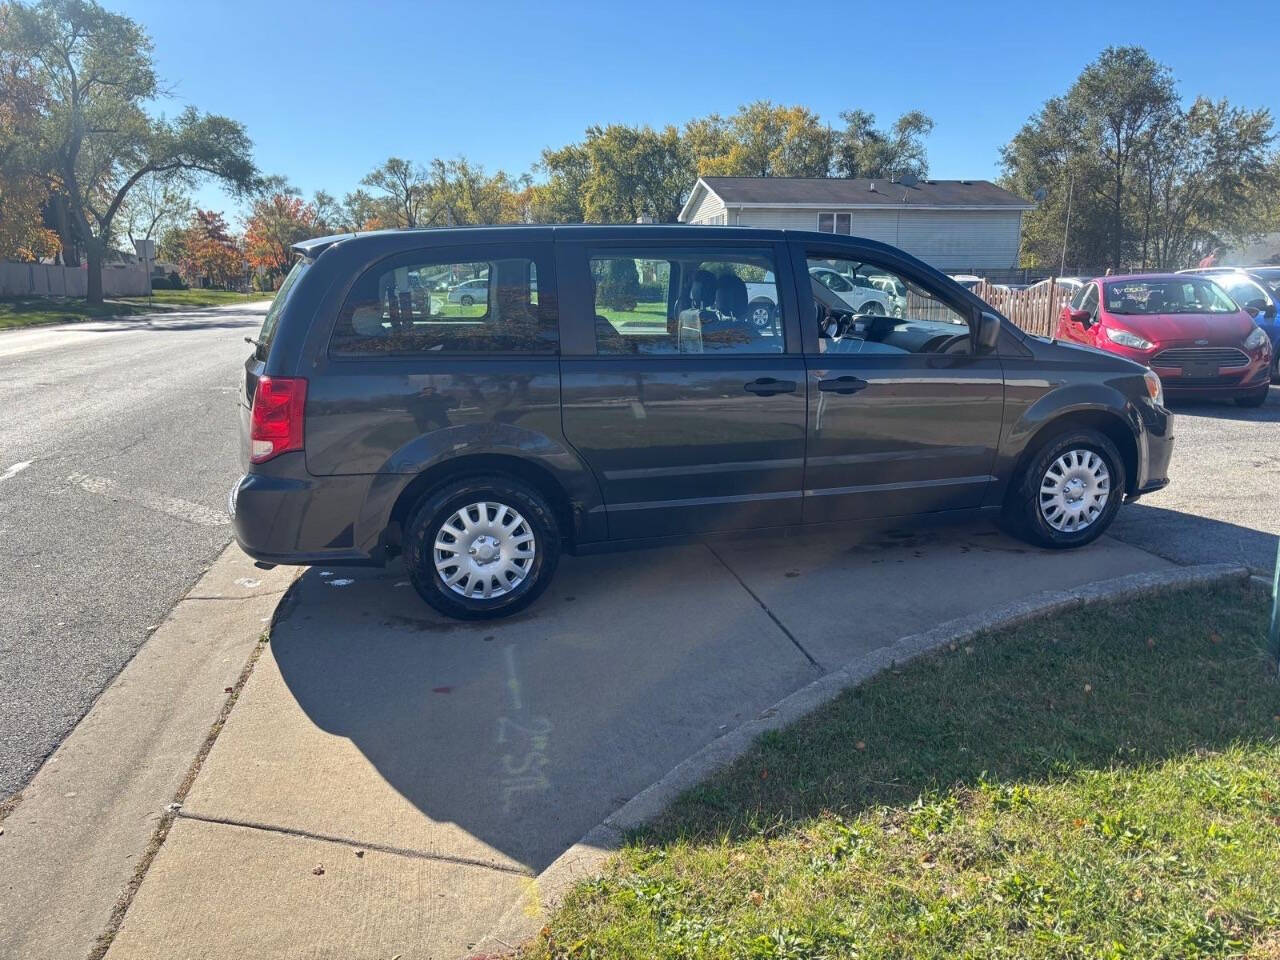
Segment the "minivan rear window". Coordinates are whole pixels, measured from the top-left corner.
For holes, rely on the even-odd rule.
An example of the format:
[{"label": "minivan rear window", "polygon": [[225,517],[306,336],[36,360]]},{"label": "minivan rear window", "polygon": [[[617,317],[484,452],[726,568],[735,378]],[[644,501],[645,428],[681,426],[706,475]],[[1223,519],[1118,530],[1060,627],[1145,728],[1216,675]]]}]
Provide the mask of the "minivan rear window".
[{"label": "minivan rear window", "polygon": [[292,291],[313,261],[302,257],[294,265],[282,283],[267,313],[257,340],[258,357],[265,358],[278,325],[281,313]]},{"label": "minivan rear window", "polygon": [[407,257],[368,271],[355,285],[341,311],[329,347],[334,356],[378,356],[438,353],[555,353],[559,347],[555,314],[539,298],[537,265],[532,258],[520,257],[470,260],[461,258],[454,260]]}]

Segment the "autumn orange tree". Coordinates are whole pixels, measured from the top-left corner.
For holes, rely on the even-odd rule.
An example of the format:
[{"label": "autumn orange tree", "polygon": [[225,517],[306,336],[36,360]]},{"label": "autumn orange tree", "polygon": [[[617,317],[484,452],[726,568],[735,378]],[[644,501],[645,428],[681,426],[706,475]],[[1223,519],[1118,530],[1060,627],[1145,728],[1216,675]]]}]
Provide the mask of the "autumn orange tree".
[{"label": "autumn orange tree", "polygon": [[183,275],[190,282],[200,286],[202,280],[215,287],[230,288],[238,284],[245,272],[246,262],[244,254],[237,239],[231,235],[227,222],[220,212],[196,208],[186,227],[172,229],[163,236],[161,251],[165,257],[176,261]]},{"label": "autumn orange tree", "polygon": [[[50,179],[39,173],[36,160],[41,144],[39,121],[48,98],[37,81],[34,66],[30,60],[0,45],[0,198],[0,259],[33,260],[56,254],[59,248],[57,235],[43,226],[43,206],[50,190]],[[10,7],[0,5],[0,35],[12,29]]]},{"label": "autumn orange tree", "polygon": [[298,197],[281,192],[254,201],[245,223],[244,250],[245,257],[250,265],[267,273],[273,281],[287,273],[294,257],[291,245],[319,234],[318,219],[315,208]]}]

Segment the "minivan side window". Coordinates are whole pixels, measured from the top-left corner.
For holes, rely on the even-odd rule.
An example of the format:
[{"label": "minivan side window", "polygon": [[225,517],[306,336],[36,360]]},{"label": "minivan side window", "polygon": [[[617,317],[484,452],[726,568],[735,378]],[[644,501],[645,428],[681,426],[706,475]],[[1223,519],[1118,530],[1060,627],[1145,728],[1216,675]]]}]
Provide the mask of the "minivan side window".
[{"label": "minivan side window", "polygon": [[972,354],[967,315],[938,297],[935,293],[891,269],[860,259],[831,258],[812,254],[806,259],[820,326],[819,352],[891,355],[922,354]]},{"label": "minivan side window", "polygon": [[769,250],[699,248],[664,251],[601,249],[589,253],[595,320],[597,355],[772,354],[785,352],[773,258]]},{"label": "minivan side window", "polygon": [[559,349],[555,314],[539,303],[535,260],[524,257],[481,260],[466,260],[420,254],[399,257],[369,270],[357,281],[341,311],[330,342],[330,354],[341,357],[460,353],[498,353],[549,354]]}]

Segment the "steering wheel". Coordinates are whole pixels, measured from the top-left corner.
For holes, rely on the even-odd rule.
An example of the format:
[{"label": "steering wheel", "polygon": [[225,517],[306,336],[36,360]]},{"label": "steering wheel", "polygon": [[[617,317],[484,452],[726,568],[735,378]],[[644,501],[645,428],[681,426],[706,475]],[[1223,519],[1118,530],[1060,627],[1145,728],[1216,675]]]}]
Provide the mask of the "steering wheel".
[{"label": "steering wheel", "polygon": [[970,352],[968,334],[961,334],[952,337],[939,347],[938,352],[951,355],[958,354],[966,354]]}]

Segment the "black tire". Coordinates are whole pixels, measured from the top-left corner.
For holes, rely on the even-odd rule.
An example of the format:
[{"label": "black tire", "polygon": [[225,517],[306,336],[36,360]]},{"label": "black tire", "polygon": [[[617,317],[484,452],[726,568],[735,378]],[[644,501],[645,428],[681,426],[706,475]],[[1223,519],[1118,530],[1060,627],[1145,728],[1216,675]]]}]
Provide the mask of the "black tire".
[{"label": "black tire", "polygon": [[883,316],[886,312],[883,305],[879,301],[873,300],[867,300],[860,309],[860,312],[865,315],[876,316]]},{"label": "black tire", "polygon": [[1271,384],[1280,384],[1280,345],[1274,348],[1274,354],[1272,363]]},{"label": "black tire", "polygon": [[[502,474],[467,477],[448,484],[426,495],[413,512],[403,537],[404,562],[410,580],[422,599],[439,612],[455,619],[476,620],[509,616],[534,602],[551,581],[560,556],[560,532],[554,513],[542,494],[523,481]],[[438,573],[436,544],[446,523],[466,507],[481,504],[501,505],[517,512],[533,537],[534,551],[523,577],[516,585],[493,597],[467,596],[445,583],[444,576],[454,576],[467,561],[461,552],[466,542],[456,537],[462,562]],[[504,589],[495,575],[487,586],[464,577],[457,586],[475,591]],[[513,549],[505,542],[495,563],[512,554]],[[483,521],[491,524],[497,511],[492,509]],[[478,520],[478,512],[469,516]]]},{"label": "black tire", "polygon": [[465,294],[460,297],[460,304],[467,307],[474,305],[475,301],[473,295]]},{"label": "black tire", "polygon": [[1254,408],[1262,406],[1267,400],[1269,393],[1269,387],[1263,387],[1262,389],[1249,394],[1240,395],[1233,398],[1237,406],[1244,408]]},{"label": "black tire", "polygon": [[[1007,494],[1002,517],[1005,526],[1011,533],[1035,545],[1057,549],[1083,546],[1093,541],[1107,529],[1113,520],[1125,495],[1126,481],[1124,461],[1113,442],[1101,432],[1085,428],[1069,428],[1049,439],[1035,452]],[[1101,511],[1083,527],[1072,530],[1059,529],[1050,523],[1041,507],[1041,487],[1050,469],[1059,459],[1072,451],[1090,451],[1102,459],[1109,476],[1107,497]]]}]

